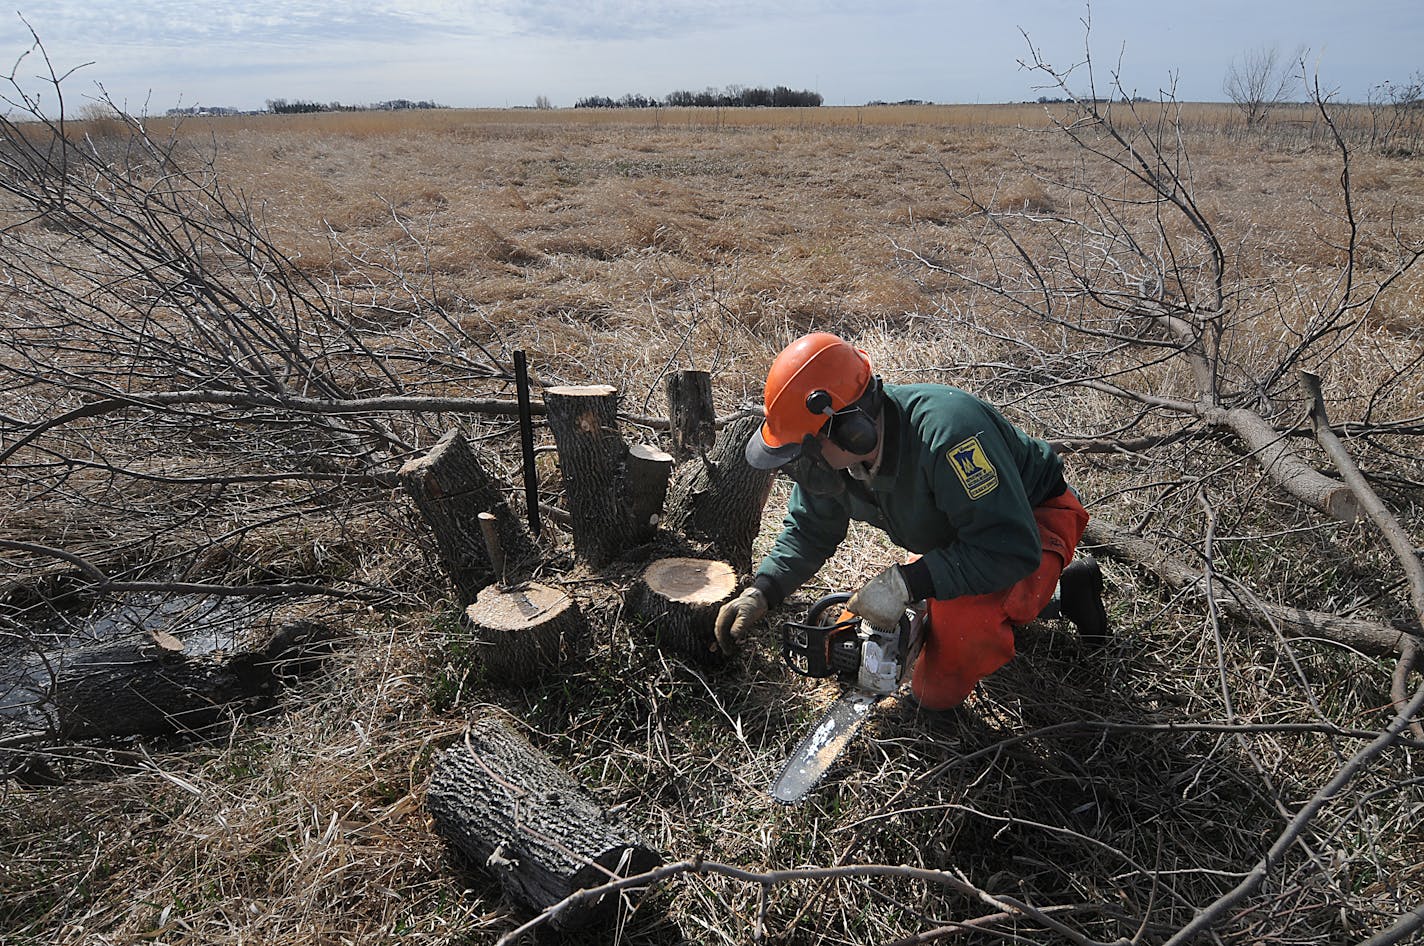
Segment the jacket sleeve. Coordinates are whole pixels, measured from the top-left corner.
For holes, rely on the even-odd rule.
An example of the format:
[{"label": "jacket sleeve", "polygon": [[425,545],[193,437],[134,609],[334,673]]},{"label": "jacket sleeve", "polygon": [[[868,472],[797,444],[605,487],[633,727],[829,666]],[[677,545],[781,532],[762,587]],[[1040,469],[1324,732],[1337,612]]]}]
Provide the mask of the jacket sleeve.
[{"label": "jacket sleeve", "polygon": [[758,570],[758,579],[768,580],[774,584],[773,606],[791,594],[816,573],[834,553],[847,534],[850,517],[849,508],[843,497],[825,497],[808,494],[798,486],[793,486],[782,530]]},{"label": "jacket sleeve", "polygon": [[1010,587],[1037,569],[1042,555],[1041,540],[1010,438],[1013,432],[1005,429],[1008,423],[985,410],[975,425],[957,424],[932,440],[928,475],[934,504],[949,520],[954,538],[924,554],[936,599],[943,599],[996,592]]}]

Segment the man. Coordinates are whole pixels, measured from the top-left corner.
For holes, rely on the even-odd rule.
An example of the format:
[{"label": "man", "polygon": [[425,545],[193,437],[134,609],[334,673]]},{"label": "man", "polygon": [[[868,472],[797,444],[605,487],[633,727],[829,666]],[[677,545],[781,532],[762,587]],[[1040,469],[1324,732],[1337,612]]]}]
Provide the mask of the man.
[{"label": "man", "polygon": [[1064,480],[1062,463],[1047,442],[1026,435],[990,405],[957,388],[936,384],[885,385],[873,373],[868,356],[833,334],[815,332],[792,343],[773,361],[765,387],[766,422],[746,447],[747,461],[757,469],[782,469],[795,481],[782,531],[749,587],[719,612],[716,627],[718,648],[731,653],[754,624],[811,577],[838,548],[852,518],[879,526],[895,544],[916,554],[909,562],[884,569],[851,597],[846,607],[875,626],[892,626],[912,601],[928,600],[925,646],[912,672],[911,691],[924,708],[941,711],[960,704],[978,682],[1014,656],[1014,628],[1036,619],[1050,603],[1061,576],[1061,611],[1086,638],[1100,639],[1107,630],[1100,571],[1089,555],[1072,560],[1089,515]]}]

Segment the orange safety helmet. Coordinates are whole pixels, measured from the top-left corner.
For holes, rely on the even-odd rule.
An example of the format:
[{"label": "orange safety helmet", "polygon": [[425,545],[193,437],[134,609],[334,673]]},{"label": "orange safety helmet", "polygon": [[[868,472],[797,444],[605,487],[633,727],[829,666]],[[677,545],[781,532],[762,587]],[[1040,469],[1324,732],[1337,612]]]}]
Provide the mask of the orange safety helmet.
[{"label": "orange safety helmet", "polygon": [[766,419],[759,434],[750,438],[745,451],[747,462],[756,469],[775,469],[799,457],[804,439],[824,431],[833,414],[855,406],[873,385],[874,378],[868,355],[832,333],[817,332],[797,339],[777,356],[769,370],[764,392]]}]

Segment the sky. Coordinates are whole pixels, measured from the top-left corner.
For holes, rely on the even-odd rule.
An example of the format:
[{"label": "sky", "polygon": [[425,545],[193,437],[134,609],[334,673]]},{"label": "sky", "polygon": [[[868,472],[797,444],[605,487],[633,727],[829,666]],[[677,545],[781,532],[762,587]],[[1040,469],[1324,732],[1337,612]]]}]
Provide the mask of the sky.
[{"label": "sky", "polygon": [[[946,103],[1021,102],[1052,94],[1042,75],[1022,66],[1031,50],[1060,70],[1081,62],[1089,50],[1099,91],[1118,73],[1126,92],[1155,98],[1166,88],[1185,101],[1223,100],[1222,82],[1233,60],[1256,50],[1276,48],[1284,61],[1302,47],[1322,89],[1343,101],[1362,101],[1383,81],[1402,83],[1424,69],[1424,1],[1412,0],[1207,0],[1171,4],[1134,0],[810,0],[377,0],[44,0],[25,7],[0,19],[0,57],[6,75],[32,91],[45,65],[30,49],[35,32],[57,73],[69,102],[104,93],[131,113],[160,114],[172,107],[219,106],[256,110],[272,99],[367,104],[404,97],[454,107],[533,106],[540,97],[561,108],[587,96],[665,96],[671,91],[780,86],[819,92],[828,106],[912,99]],[[1084,92],[1089,76],[1081,67],[1071,74],[1075,91]]]}]

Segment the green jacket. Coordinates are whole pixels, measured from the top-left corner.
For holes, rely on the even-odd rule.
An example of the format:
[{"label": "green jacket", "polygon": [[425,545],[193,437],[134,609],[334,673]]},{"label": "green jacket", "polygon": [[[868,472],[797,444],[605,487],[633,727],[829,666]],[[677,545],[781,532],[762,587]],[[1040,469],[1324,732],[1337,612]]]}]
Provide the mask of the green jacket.
[{"label": "green jacket", "polygon": [[1049,444],[1019,431],[991,405],[957,388],[939,384],[885,385],[883,460],[871,482],[862,483],[842,473],[846,488],[839,496],[818,496],[794,486],[782,531],[758,571],[757,582],[775,603],[813,576],[844,540],[851,518],[880,527],[897,546],[922,555],[932,582],[932,597],[939,599],[992,592],[1009,587],[1037,569],[1042,553],[1033,507],[1064,491],[1063,466]]}]

